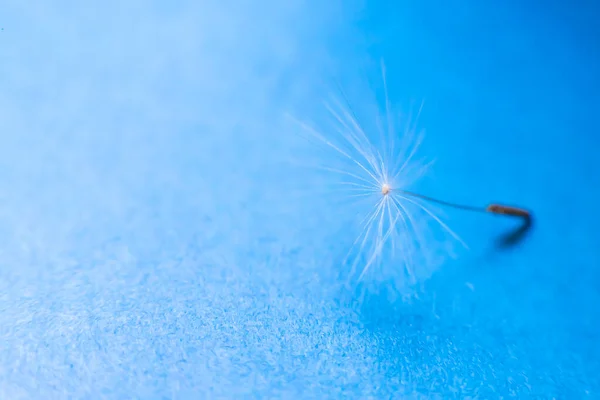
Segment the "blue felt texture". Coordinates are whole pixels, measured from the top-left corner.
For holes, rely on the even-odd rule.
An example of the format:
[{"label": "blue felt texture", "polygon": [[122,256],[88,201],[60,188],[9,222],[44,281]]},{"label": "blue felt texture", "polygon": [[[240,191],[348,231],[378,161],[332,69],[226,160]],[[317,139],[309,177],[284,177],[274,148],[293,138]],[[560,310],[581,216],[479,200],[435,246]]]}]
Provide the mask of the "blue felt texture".
[{"label": "blue felt texture", "polygon": [[[1,1],[0,8],[0,399],[425,398],[504,398],[575,399],[600,397],[600,232],[600,160],[598,11],[592,2],[477,1],[439,0],[384,2],[295,0],[117,1]],[[385,60],[390,97],[400,109],[425,100],[418,126],[427,131],[421,154],[436,159],[435,169],[414,187],[433,196],[484,206],[492,200],[524,206],[534,211],[535,224],[525,239],[509,249],[497,249],[496,238],[516,225],[512,220],[447,211],[447,222],[469,244],[469,250],[443,247],[444,239],[427,241],[422,249],[435,255],[436,263],[421,267],[417,284],[404,287],[393,275],[397,264],[383,262],[360,292],[348,283],[343,258],[358,233],[351,221],[359,210],[339,205],[328,187],[330,177],[300,165],[329,162],[328,153],[314,150],[286,116],[319,122],[323,114],[323,100],[340,82],[357,111],[368,119],[381,95],[380,57]]]}]

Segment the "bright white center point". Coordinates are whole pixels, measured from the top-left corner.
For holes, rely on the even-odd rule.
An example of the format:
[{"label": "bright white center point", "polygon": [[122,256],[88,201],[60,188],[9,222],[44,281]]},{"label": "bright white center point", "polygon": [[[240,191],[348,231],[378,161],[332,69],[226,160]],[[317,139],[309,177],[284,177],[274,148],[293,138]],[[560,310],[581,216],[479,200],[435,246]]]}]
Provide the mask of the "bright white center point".
[{"label": "bright white center point", "polygon": [[389,185],[386,183],[385,182],[382,186],[381,191],[382,195],[386,196],[387,195],[388,195],[391,189]]}]

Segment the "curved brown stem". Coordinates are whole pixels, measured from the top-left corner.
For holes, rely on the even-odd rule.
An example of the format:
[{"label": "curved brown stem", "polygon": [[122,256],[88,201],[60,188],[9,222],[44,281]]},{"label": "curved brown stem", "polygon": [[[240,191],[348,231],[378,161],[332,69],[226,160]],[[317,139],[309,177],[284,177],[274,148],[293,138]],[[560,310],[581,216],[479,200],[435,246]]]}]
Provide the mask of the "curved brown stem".
[{"label": "curved brown stem", "polygon": [[531,213],[525,209],[494,203],[489,205],[485,208],[454,203],[441,200],[413,192],[401,190],[400,192],[405,195],[418,198],[453,208],[469,211],[484,212],[515,217],[519,217],[529,219],[531,218]]},{"label": "curved brown stem", "polygon": [[515,207],[498,204],[490,204],[486,209],[488,212],[496,214],[509,216],[518,217],[529,219],[531,218],[530,212],[524,209]]},{"label": "curved brown stem", "polygon": [[406,191],[399,191],[404,195],[418,198],[453,208],[469,211],[481,212],[510,217],[514,217],[522,219],[523,223],[515,230],[501,237],[499,243],[501,247],[509,247],[519,242],[528,232],[532,225],[532,215],[529,211],[522,208],[499,204],[495,203],[491,204],[484,208],[448,202],[417,193]]}]

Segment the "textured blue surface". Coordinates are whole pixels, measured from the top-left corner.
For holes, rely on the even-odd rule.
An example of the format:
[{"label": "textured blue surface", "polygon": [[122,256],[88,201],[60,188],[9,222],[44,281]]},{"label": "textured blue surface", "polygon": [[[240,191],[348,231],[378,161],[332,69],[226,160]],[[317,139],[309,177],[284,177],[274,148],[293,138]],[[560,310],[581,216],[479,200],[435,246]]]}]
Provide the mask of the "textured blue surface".
[{"label": "textured blue surface", "polygon": [[[571,6],[510,2],[489,6],[473,1],[344,4],[308,0],[276,1],[131,2],[26,2],[5,0],[0,7],[0,240],[0,399],[63,398],[245,398],[249,397],[354,398],[597,398],[600,394],[598,305],[600,301],[599,122],[599,52],[593,45],[598,11],[583,2]],[[333,76],[354,92],[354,105],[363,111],[372,106],[361,94],[378,80],[378,57],[386,59],[390,92],[399,105],[422,99],[427,102],[419,125],[428,131],[423,151],[438,160],[433,173],[418,188],[437,197],[483,205],[492,200],[524,205],[535,211],[536,226],[519,246],[500,251],[493,246],[498,235],[513,227],[512,221],[450,213],[450,224],[469,243],[470,251],[445,259],[409,302],[370,292],[361,304],[343,284],[342,257],[357,233],[344,224],[348,212],[321,195],[302,196],[294,189],[319,186],[319,177],[289,162],[316,157],[282,117],[288,110],[305,119],[315,119]]]}]

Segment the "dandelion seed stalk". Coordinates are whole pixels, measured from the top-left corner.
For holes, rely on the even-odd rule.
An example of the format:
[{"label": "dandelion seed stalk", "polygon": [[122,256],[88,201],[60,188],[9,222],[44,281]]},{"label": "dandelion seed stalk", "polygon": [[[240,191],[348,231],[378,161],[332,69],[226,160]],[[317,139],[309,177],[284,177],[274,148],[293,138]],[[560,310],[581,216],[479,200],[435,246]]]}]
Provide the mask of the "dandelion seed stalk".
[{"label": "dandelion seed stalk", "polygon": [[[488,213],[505,216],[522,218],[527,220],[531,219],[531,213],[527,210],[521,208],[505,205],[493,203],[485,207],[481,207],[466,205],[445,201],[417,193],[404,190],[398,190],[401,194],[413,197],[418,198],[452,208],[475,212]],[[389,194],[392,190],[386,183],[382,187],[382,194],[385,196]]]}]

